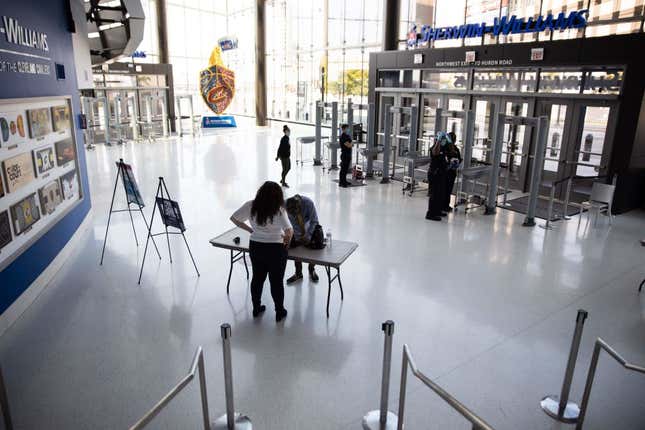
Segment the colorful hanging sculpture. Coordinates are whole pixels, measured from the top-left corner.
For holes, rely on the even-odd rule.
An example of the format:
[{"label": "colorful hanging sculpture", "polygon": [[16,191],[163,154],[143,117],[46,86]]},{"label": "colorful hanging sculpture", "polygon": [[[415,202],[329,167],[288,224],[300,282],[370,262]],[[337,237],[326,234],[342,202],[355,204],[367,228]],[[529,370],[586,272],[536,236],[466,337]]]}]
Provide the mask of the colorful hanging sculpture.
[{"label": "colorful hanging sculpture", "polygon": [[222,114],[230,104],[233,98],[235,90],[235,76],[233,71],[225,67],[222,60],[220,47],[216,46],[213,50],[209,59],[209,66],[200,72],[200,90],[203,98],[208,107],[216,114]]}]

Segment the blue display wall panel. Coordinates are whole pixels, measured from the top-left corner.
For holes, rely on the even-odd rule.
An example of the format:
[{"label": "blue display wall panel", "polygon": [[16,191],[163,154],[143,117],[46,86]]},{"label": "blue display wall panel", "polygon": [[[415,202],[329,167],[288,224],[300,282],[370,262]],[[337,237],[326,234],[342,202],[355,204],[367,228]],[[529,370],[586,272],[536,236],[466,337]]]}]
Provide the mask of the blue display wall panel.
[{"label": "blue display wall panel", "polygon": [[[73,27],[68,0],[23,0],[19,1],[3,1],[0,6],[0,99],[59,98],[63,96],[70,96],[72,112],[77,114],[80,110],[71,34]],[[87,175],[82,132],[78,129],[77,121],[73,121],[73,133],[77,147],[78,178],[84,197],[58,220],[14,260],[0,272],[0,313],[4,312],[32,283],[44,271],[73,236],[90,210],[89,185]],[[6,208],[0,197],[0,213]]]}]

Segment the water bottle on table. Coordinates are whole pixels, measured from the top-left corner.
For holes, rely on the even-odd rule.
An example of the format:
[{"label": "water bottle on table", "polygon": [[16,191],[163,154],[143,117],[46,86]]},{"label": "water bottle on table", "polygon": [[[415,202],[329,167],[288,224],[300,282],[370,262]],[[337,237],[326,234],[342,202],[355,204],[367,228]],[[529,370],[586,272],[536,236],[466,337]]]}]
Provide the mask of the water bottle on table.
[{"label": "water bottle on table", "polygon": [[326,245],[331,248],[332,246],[332,233],[329,229],[326,234]]}]

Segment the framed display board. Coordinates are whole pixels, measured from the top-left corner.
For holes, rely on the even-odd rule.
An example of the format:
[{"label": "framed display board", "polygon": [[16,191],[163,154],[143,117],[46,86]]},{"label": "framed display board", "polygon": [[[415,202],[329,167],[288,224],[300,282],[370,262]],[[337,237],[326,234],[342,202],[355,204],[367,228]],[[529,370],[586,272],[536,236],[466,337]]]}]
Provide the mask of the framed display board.
[{"label": "framed display board", "polygon": [[[122,169],[122,179],[123,183],[126,193],[126,197],[128,204],[132,203],[138,205],[141,209],[145,206],[139,190],[138,185],[135,178],[133,173],[132,168],[129,164],[121,163]],[[119,167],[119,162],[117,162],[117,167]]]},{"label": "framed display board", "polygon": [[79,173],[78,150],[75,133],[74,116],[70,97],[59,96],[48,98],[10,99],[0,100],[0,272],[83,200],[83,194]]},{"label": "framed display board", "polygon": [[163,222],[165,226],[178,228],[180,231],[184,232],[186,229],[184,224],[182,215],[178,204],[176,201],[160,197],[156,197],[156,202]]}]

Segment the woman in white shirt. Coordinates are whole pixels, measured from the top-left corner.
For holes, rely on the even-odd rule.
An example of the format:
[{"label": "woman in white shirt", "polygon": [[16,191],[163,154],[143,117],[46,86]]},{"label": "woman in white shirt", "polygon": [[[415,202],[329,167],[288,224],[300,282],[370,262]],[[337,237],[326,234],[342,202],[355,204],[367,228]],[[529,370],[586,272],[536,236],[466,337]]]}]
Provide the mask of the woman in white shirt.
[{"label": "woman in white shirt", "polygon": [[[284,199],[281,187],[275,182],[267,181],[258,189],[255,199],[247,202],[234,213],[230,219],[237,226],[251,233],[249,252],[253,270],[251,285],[251,291],[253,306],[253,316],[257,317],[265,311],[266,307],[261,304],[263,285],[268,274],[271,287],[271,294],[275,305],[276,321],[280,321],[286,317],[288,311],[283,307],[284,293],[283,281],[287,259],[287,248],[293,235],[293,230],[284,207]],[[245,222],[249,221],[250,225]]]}]

